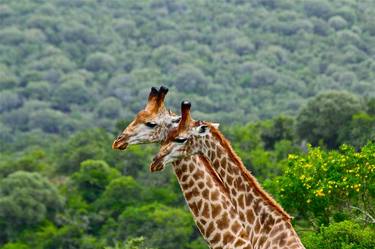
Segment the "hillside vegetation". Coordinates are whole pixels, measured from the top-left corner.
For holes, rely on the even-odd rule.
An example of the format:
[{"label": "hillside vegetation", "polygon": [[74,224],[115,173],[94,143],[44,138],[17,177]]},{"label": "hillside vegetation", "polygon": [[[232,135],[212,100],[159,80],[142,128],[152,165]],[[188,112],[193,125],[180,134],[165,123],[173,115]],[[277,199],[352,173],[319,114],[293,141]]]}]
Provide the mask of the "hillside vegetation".
[{"label": "hillside vegetation", "polygon": [[168,107],[177,113],[179,104],[184,99],[192,101],[193,117],[222,123],[220,127],[246,165],[263,185],[294,218],[293,224],[307,249],[375,249],[375,2],[371,0],[241,0],[225,1],[195,0],[180,1],[174,0],[50,0],[0,0],[0,249],[202,249],[207,247],[195,226],[176,179],[170,168],[159,174],[150,174],[148,166],[158,149],[157,145],[131,146],[124,152],[111,150],[112,141],[144,105],[151,86],[166,85],[170,90],[166,99]]},{"label": "hillside vegetation", "polygon": [[296,1],[292,0],[212,1],[131,1],[59,0],[49,1],[25,0],[21,1],[3,0],[0,6],[0,131],[16,133],[40,129],[45,133],[68,133],[95,126],[113,129],[116,119],[130,119],[142,106],[150,86],[163,84],[171,88],[171,93],[167,100],[173,108],[183,99],[190,99],[194,105],[197,117],[228,123],[235,123],[267,118],[283,113],[295,115],[308,98],[326,90],[345,90],[366,97],[375,97],[375,1],[338,0],[330,1],[318,0]]}]

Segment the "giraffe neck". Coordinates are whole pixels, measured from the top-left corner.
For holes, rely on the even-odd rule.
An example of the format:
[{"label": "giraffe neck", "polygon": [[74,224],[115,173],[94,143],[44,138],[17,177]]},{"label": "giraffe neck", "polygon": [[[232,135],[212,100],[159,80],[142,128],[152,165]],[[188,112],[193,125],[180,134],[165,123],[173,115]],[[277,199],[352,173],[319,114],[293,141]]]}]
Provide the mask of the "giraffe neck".
[{"label": "giraffe neck", "polygon": [[242,225],[239,217],[224,187],[209,165],[207,160],[198,156],[193,156],[174,163],[173,168],[187,203],[193,215],[194,220],[202,235],[211,248],[233,248],[252,249],[249,234]]},{"label": "giraffe neck", "polygon": [[246,169],[229,144],[220,133],[216,130],[217,134],[213,134],[205,137],[199,141],[197,145],[202,147],[202,156],[206,157],[210,164],[218,174],[224,185],[229,191],[230,198],[241,220],[243,225],[249,233],[253,247],[256,248],[304,248],[290,222],[290,217],[260,186],[256,180]]}]

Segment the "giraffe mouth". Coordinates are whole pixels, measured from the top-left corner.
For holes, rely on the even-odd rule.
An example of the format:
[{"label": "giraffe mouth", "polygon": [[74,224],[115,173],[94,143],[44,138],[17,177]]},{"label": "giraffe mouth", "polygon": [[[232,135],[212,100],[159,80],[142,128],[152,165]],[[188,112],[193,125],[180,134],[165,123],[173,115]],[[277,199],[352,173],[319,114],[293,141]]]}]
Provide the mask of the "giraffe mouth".
[{"label": "giraffe mouth", "polygon": [[127,140],[125,136],[123,135],[121,135],[117,138],[116,138],[112,145],[112,149],[125,150],[127,148],[128,144],[126,141]]}]

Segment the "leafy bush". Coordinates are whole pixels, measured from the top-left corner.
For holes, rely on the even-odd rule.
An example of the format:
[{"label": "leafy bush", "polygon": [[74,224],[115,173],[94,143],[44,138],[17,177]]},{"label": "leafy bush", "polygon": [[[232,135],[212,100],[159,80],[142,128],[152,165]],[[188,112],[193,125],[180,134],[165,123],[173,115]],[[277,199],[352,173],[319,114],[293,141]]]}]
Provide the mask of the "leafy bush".
[{"label": "leafy bush", "polygon": [[370,227],[364,227],[359,224],[352,221],[344,221],[337,223],[333,223],[326,227],[322,227],[319,233],[308,233],[303,236],[302,240],[307,249],[370,249],[375,247],[375,231]]},{"label": "leafy bush", "polygon": [[328,224],[331,218],[335,214],[339,215],[349,213],[367,220],[375,213],[373,203],[375,196],[375,144],[371,143],[363,147],[360,152],[356,152],[353,147],[342,145],[339,151],[326,152],[319,148],[309,148],[308,155],[288,155],[289,164],[284,175],[278,178],[277,185],[280,190],[279,197],[284,207],[291,210],[297,211],[305,217],[315,218],[318,224]]}]

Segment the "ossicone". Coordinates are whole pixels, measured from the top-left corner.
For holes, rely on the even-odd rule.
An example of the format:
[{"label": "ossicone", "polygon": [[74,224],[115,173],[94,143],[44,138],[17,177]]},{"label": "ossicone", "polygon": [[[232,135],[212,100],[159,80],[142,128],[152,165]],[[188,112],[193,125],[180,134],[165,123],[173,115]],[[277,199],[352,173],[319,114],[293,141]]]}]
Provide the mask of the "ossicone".
[{"label": "ossicone", "polygon": [[159,93],[163,93],[164,95],[168,93],[169,89],[166,87],[162,85],[161,87],[160,85],[159,92]]},{"label": "ossicone", "polygon": [[149,101],[156,97],[158,97],[159,93],[159,92],[156,87],[151,87],[151,91],[150,91],[148,99]]},{"label": "ossicone", "polygon": [[190,110],[191,106],[191,103],[190,102],[185,100],[186,101],[182,101],[181,106],[181,110],[182,112]]}]

